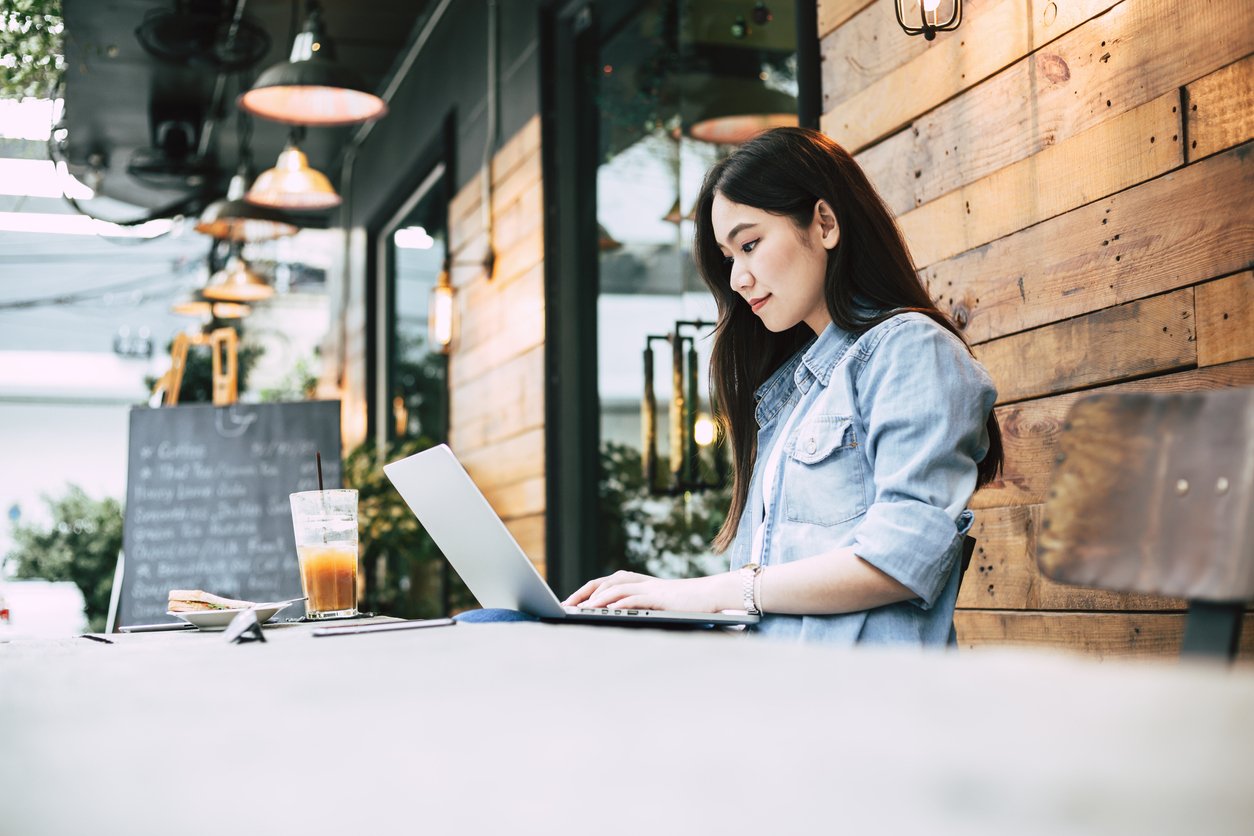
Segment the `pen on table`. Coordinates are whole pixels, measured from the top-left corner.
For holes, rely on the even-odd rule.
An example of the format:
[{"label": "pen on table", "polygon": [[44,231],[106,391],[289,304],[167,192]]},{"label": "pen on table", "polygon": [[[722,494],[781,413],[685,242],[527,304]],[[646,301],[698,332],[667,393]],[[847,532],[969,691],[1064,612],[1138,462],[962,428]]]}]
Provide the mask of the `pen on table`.
[{"label": "pen on table", "polygon": [[145,624],[123,626],[118,628],[119,632],[127,633],[146,632],[177,631],[191,629],[196,629],[195,625],[185,622],[169,622],[165,623]]},{"label": "pen on table", "polygon": [[111,640],[103,637],[89,634],[80,634],[80,638],[88,639],[94,641],[109,644],[114,644]]}]

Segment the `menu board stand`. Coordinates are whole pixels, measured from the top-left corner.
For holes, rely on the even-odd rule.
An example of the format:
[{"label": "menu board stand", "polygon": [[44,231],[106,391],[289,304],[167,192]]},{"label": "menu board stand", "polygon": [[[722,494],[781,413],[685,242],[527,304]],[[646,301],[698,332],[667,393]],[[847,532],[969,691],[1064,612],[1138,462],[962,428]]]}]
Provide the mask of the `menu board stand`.
[{"label": "menu board stand", "polygon": [[[170,589],[201,589],[226,597],[265,602],[298,597],[302,595],[288,497],[291,492],[318,489],[316,454],[321,452],[324,486],[329,489],[341,487],[340,403],[334,400],[291,403],[180,406],[156,409],[137,407],[131,410],[127,497],[123,538],[124,564],[113,627],[176,620],[165,614]],[[280,617],[301,616],[303,611],[298,603],[283,611]]]}]

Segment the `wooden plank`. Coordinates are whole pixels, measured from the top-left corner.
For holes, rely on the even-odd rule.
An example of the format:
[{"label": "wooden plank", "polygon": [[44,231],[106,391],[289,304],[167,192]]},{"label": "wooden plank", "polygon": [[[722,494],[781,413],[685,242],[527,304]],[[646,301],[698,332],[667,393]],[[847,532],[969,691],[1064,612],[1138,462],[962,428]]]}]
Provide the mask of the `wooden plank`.
[{"label": "wooden plank", "polygon": [[[967,610],[955,613],[955,625],[960,646],[966,650],[1010,646],[1031,646],[1083,653],[1100,659],[1151,658],[1178,658],[1186,617],[1182,614],[1150,613],[1032,613]],[[1245,615],[1238,659],[1242,663],[1254,662],[1254,616]]]},{"label": "wooden plank", "polygon": [[[897,23],[892,4],[880,2],[865,6],[838,28],[824,35],[820,44],[820,62],[823,112],[827,113],[837,105],[878,79],[956,33],[940,33],[937,41],[928,42],[924,38],[907,36]],[[1000,0],[975,0],[981,7]],[[916,16],[918,7],[914,0],[908,0]]]},{"label": "wooden plank", "polygon": [[457,338],[457,351],[465,352],[499,336],[519,323],[521,312],[523,321],[528,322],[536,315],[543,316],[544,306],[544,271],[542,263],[514,279],[473,282],[460,293],[459,308],[465,314]]},{"label": "wooden plank", "polygon": [[492,281],[508,282],[541,264],[544,256],[544,238],[543,229],[537,226],[533,231],[527,234],[520,240],[508,247],[497,250]]},{"label": "wooden plank", "polygon": [[940,307],[966,323],[965,336],[975,343],[1247,269],[1254,249],[1254,168],[1249,162],[1253,146],[1249,143],[927,268],[923,278]]},{"label": "wooden plank", "polygon": [[457,449],[471,449],[508,437],[526,429],[543,426],[545,418],[544,375],[544,348],[540,347],[510,361],[469,383],[450,388],[450,445]]},{"label": "wooden plank", "polygon": [[[488,372],[513,358],[543,345],[545,340],[545,314],[543,297],[529,296],[520,300],[518,307],[510,310],[495,305],[492,307],[508,320],[508,325],[497,333],[468,347],[460,348],[456,346],[450,367],[452,386],[458,387]],[[465,312],[465,305],[459,305],[459,309]]]},{"label": "wooden plank", "polygon": [[525,387],[535,387],[542,391],[542,376],[544,346],[538,346],[488,370],[485,374],[464,382],[455,382],[450,386],[451,408],[456,410],[451,416],[456,426],[500,409],[505,404],[523,401],[525,393],[531,390]]},{"label": "wooden plank", "polygon": [[[495,178],[492,205],[495,216],[499,216],[525,192],[540,183],[542,174],[542,157],[538,152],[525,157],[509,174]],[[465,233],[459,233],[459,241],[481,228],[481,195],[479,191],[480,175],[475,175],[471,182],[458,193],[454,203],[450,203],[449,223],[460,229],[471,230]]]},{"label": "wooden plank", "polygon": [[546,553],[546,527],[544,514],[535,514],[508,520],[504,523],[514,538],[543,576]]},{"label": "wooden plank", "polygon": [[899,214],[1027,157],[1118,114],[1139,106],[1244,56],[1250,47],[1247,34],[1232,21],[1245,19],[1240,0],[1217,0],[1179,5],[1162,0],[1126,1],[920,118],[909,127],[860,154],[857,158],[890,208]]},{"label": "wooden plank", "polygon": [[544,513],[546,492],[545,479],[541,477],[536,477],[513,484],[489,489],[483,492],[489,503],[500,517],[504,520]]},{"label": "wooden plank", "polygon": [[824,114],[821,128],[853,153],[903,127],[918,116],[966,90],[1115,5],[1120,0],[1072,0],[1060,3],[1049,0],[1006,0],[968,12],[964,4],[963,27],[934,42],[934,46],[871,83]]},{"label": "wooden plank", "polygon": [[1003,404],[1153,373],[1174,370],[1197,364],[1194,324],[1194,289],[1184,289],[1107,309],[1095,313],[976,345],[976,356],[986,366],[998,388],[998,404]]},{"label": "wooden plank", "polygon": [[[494,244],[498,250],[506,249],[542,224],[543,218],[543,192],[542,181],[536,180],[520,192],[510,195],[508,203],[494,199],[494,206],[499,207],[493,219]],[[479,257],[487,243],[482,215],[476,211],[457,223],[450,238],[450,249],[458,260],[475,259]]]},{"label": "wooden plank", "polygon": [[976,552],[961,585],[957,606],[963,609],[1116,610],[1184,610],[1187,602],[1175,598],[1117,593],[1091,588],[1057,583],[1041,575],[1036,560],[1037,539],[1042,511],[1041,504],[978,510],[971,534],[977,541]]},{"label": "wooden plank", "polygon": [[539,153],[541,141],[541,120],[538,114],[534,116],[501,147],[494,156],[494,177],[502,179],[507,177],[529,157]]},{"label": "wooden plank", "polygon": [[871,4],[872,0],[818,0],[818,32],[821,39],[853,16],[858,12]]},{"label": "wooden plank", "polygon": [[458,458],[481,489],[515,483],[531,477],[542,476],[545,471],[545,433],[543,427],[538,427],[474,449],[459,446],[457,450]]},{"label": "wooden plank", "polygon": [[[498,186],[512,176],[515,172],[530,156],[538,155],[540,136],[540,123],[537,115],[513,137],[493,156],[492,173],[494,186]],[[481,168],[456,193],[449,206],[449,222],[454,225],[473,213],[478,212],[481,194],[482,172]],[[498,203],[494,194],[494,207]]]},{"label": "wooden plank", "polygon": [[1198,366],[1209,366],[1254,357],[1254,272],[1247,271],[1231,277],[1198,285],[1196,291]]},{"label": "wooden plank", "polygon": [[1254,385],[1254,360],[1243,361],[1128,382],[1079,393],[1071,393],[997,408],[996,412],[1001,429],[1006,460],[1005,472],[996,480],[975,494],[970,503],[971,508],[989,508],[1043,503],[1057,455],[1058,436],[1067,411],[1079,396],[1093,392],[1124,391],[1181,392]]},{"label": "wooden plank", "polygon": [[1184,99],[1188,141],[1187,156],[1191,162],[1245,142],[1254,137],[1254,54],[1186,86]]},{"label": "wooden plank", "polygon": [[1174,90],[1153,101],[1090,128],[1069,139],[942,196],[898,218],[916,266],[922,268],[1155,177],[1184,164],[1179,92]]}]

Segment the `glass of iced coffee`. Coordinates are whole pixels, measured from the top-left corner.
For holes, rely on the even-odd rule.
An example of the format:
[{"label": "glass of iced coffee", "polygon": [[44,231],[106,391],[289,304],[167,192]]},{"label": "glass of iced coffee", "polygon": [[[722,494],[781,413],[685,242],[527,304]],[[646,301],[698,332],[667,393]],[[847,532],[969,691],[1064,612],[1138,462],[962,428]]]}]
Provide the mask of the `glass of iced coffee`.
[{"label": "glass of iced coffee", "polygon": [[348,617],[358,615],[356,603],[358,555],[358,491],[345,489],[297,492],[290,495],[296,546],[308,618],[317,619]]}]

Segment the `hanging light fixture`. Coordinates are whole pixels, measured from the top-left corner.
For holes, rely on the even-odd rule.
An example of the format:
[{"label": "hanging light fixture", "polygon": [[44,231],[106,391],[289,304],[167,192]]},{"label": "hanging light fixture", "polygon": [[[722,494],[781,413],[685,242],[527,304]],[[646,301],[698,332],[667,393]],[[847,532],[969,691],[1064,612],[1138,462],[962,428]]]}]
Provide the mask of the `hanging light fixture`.
[{"label": "hanging light fixture", "polygon": [[194,298],[173,304],[170,309],[172,313],[182,316],[186,316],[206,321],[212,316],[212,304],[206,301],[199,299]]},{"label": "hanging light fixture", "polygon": [[192,317],[206,323],[214,319],[241,319],[251,314],[251,307],[246,304],[234,302],[220,302],[212,303],[201,299],[193,298],[171,305],[171,312],[177,315]]},{"label": "hanging light fixture", "polygon": [[213,202],[205,209],[195,227],[195,231],[220,239],[243,242],[263,241],[294,234],[299,230],[281,212],[267,207],[250,203],[244,199],[247,190],[248,172],[246,164],[242,164],[232,177],[226,197]]},{"label": "hanging light fixture", "polygon": [[449,353],[454,334],[454,291],[451,284],[448,268],[440,272],[437,282],[430,295],[429,302],[428,334],[430,345],[441,353]]},{"label": "hanging light fixture", "polygon": [[333,208],[343,201],[324,174],[310,167],[306,156],[297,146],[293,136],[279,156],[275,167],[262,173],[244,197],[251,204],[270,208],[297,211],[317,211]]},{"label": "hanging light fixture", "polygon": [[250,315],[252,310],[250,306],[246,304],[237,302],[217,302],[212,305],[212,314],[214,318],[222,320],[233,319],[241,319]]},{"label": "hanging light fixture", "polygon": [[743,144],[764,131],[777,127],[796,126],[798,122],[796,98],[783,92],[766,87],[759,78],[709,77],[697,73],[689,81],[692,91],[686,99],[691,103],[685,118],[688,133],[693,139],[718,144]]},{"label": "hanging light fixture", "polygon": [[356,73],[331,59],[321,24],[321,11],[317,2],[308,2],[305,25],[294,40],[289,60],[273,66],[262,72],[250,90],[239,96],[238,107],[256,116],[281,123],[322,127],[351,125],[379,118],[386,114],[387,106],[383,99],[368,90]]},{"label": "hanging light fixture", "polygon": [[231,253],[222,269],[213,274],[201,293],[206,299],[216,302],[247,302],[258,301],[270,298],[274,293],[274,289],[255,273],[249,267],[239,254],[239,243],[232,245]]},{"label": "hanging light fixture", "polygon": [[613,237],[613,236],[599,221],[597,225],[598,235],[598,248],[600,252],[613,252],[623,248],[623,244]]},{"label": "hanging light fixture", "polygon": [[[895,9],[898,23],[907,34],[912,36],[922,34],[927,41],[934,40],[937,31],[952,31],[960,25],[962,18],[962,0],[895,0]],[[914,8],[907,9],[907,4],[918,3],[919,13],[919,26],[911,26],[905,22]]]}]

